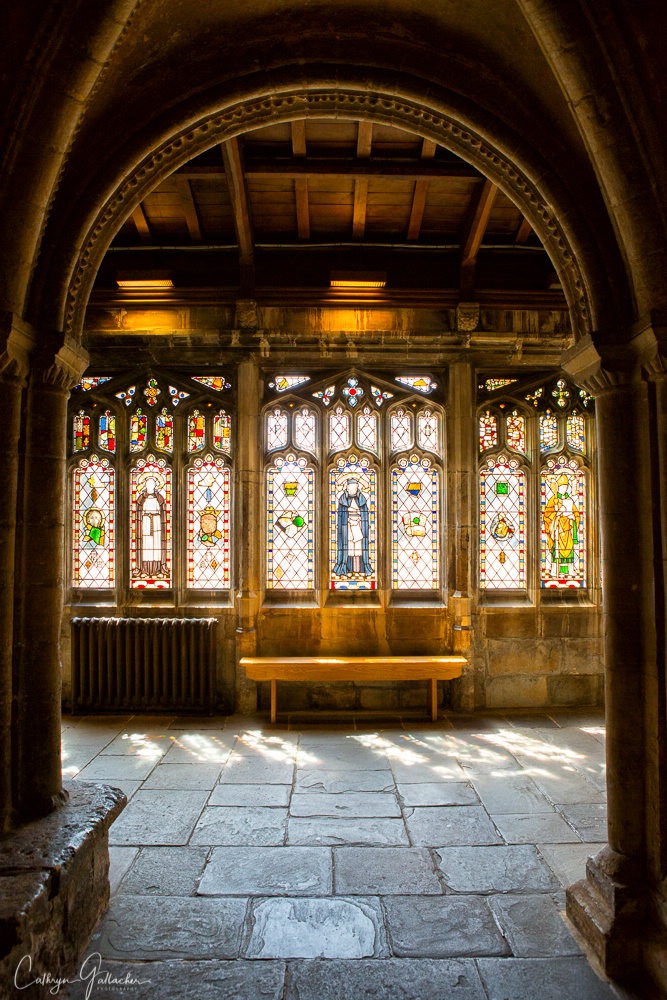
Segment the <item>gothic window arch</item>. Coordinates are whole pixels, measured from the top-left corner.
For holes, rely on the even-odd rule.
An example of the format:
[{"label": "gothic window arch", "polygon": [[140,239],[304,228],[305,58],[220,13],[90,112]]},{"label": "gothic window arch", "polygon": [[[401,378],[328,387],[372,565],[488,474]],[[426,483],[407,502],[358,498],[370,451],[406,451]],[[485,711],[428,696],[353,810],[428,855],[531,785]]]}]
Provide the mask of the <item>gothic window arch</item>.
[{"label": "gothic window arch", "polygon": [[[267,590],[323,589],[332,592],[397,591],[438,591],[442,585],[442,545],[444,410],[431,396],[438,384],[429,376],[407,375],[404,383],[354,370],[317,379],[309,375],[275,375],[267,381],[268,400],[263,411],[265,463],[265,498],[267,523],[265,573]],[[307,582],[302,571],[304,566],[310,567]]]},{"label": "gothic window arch", "polygon": [[181,591],[187,593],[231,590],[231,478],[233,411],[230,383],[223,376],[177,375],[172,372],[142,370],[121,375],[85,377],[73,392],[70,408],[70,480],[72,495],[70,582],[74,591],[109,590]]}]

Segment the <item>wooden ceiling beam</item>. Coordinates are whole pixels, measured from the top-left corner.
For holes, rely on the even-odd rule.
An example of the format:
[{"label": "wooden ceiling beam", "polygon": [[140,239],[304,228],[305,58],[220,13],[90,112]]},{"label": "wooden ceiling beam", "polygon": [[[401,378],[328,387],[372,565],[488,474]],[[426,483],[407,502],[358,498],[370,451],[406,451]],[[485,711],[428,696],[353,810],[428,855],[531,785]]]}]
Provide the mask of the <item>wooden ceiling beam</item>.
[{"label": "wooden ceiling beam", "polygon": [[133,211],[131,216],[140,238],[144,242],[154,242],[150,228],[142,203],[139,203]]},{"label": "wooden ceiling beam", "polygon": [[[354,199],[352,236],[353,240],[363,240],[365,236],[369,181],[367,177],[356,177],[354,184]],[[357,159],[362,161],[371,157],[373,129],[373,122],[361,121],[358,123],[357,144]]]},{"label": "wooden ceiling beam", "polygon": [[478,190],[474,192],[469,206],[466,221],[461,237],[461,258],[460,291],[462,300],[469,300],[473,298],[475,281],[475,270],[478,254],[489,220],[494,201],[498,191],[498,186],[486,179]]},{"label": "wooden ceiling beam", "polygon": [[524,217],[522,219],[515,236],[515,243],[522,244],[526,242],[529,236],[532,231],[532,227],[529,221]]},{"label": "wooden ceiling beam", "polygon": [[[415,179],[467,178],[482,180],[481,175],[473,166],[464,163],[452,164],[420,160],[411,162],[374,159],[334,158],[329,159],[303,158],[290,161],[252,160],[245,164],[245,175],[263,179],[330,176],[335,177],[374,177],[387,180],[404,178]],[[199,167],[189,166],[177,172],[192,179],[198,177],[213,178],[223,171],[214,167]]]},{"label": "wooden ceiling beam", "polygon": [[[310,239],[310,219],[308,185],[308,177],[294,177],[294,183],[297,229],[298,239]],[[291,122],[292,155],[298,158],[305,158],[307,154],[306,137],[306,124],[305,119]]]},{"label": "wooden ceiling beam", "polygon": [[241,282],[241,295],[250,295],[255,285],[255,262],[253,229],[241,146],[238,138],[233,138],[222,143],[224,166],[232,208],[234,223],[239,250]]},{"label": "wooden ceiling beam", "polygon": [[175,178],[177,189],[181,203],[190,237],[193,242],[202,242],[202,233],[196,207],[193,196],[190,182],[187,177],[179,176]]},{"label": "wooden ceiling beam", "polygon": [[[429,181],[424,179],[417,179],[415,184],[407,235],[407,240],[417,240],[420,234],[428,189]],[[427,159],[431,159],[435,156],[436,148],[436,144],[430,140],[424,139],[422,146],[422,160]]]},{"label": "wooden ceiling beam", "polygon": [[292,155],[295,157],[306,157],[306,120],[299,120],[291,122]]},{"label": "wooden ceiling beam", "polygon": [[370,157],[371,152],[373,129],[373,122],[360,121],[358,125],[357,150],[357,158],[364,158]]}]

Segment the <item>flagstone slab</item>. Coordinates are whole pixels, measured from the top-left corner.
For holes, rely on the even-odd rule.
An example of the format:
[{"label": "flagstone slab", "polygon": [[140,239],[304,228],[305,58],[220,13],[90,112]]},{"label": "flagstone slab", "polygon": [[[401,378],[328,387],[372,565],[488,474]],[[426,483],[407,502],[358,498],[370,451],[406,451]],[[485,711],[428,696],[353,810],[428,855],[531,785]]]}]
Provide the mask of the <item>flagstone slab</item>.
[{"label": "flagstone slab", "polygon": [[355,769],[350,771],[307,768],[298,767],[296,776],[295,791],[301,794],[312,793],[342,794],[349,792],[393,792],[395,788],[394,780],[391,771],[385,769],[371,770],[361,770]]},{"label": "flagstone slab", "polygon": [[228,783],[215,785],[207,804],[213,806],[226,806],[275,807],[287,807],[291,796],[292,790],[290,785],[274,784],[259,785],[255,784],[247,784]]},{"label": "flagstone slab", "polygon": [[211,806],[204,810],[192,835],[191,844],[218,846],[279,846],[285,843],[287,810],[283,808],[249,807],[229,807]]},{"label": "flagstone slab", "polygon": [[247,847],[218,847],[212,852],[197,891],[201,896],[232,895],[256,895],[323,896],[332,893],[332,860],[330,848],[316,847]]},{"label": "flagstone slab", "polygon": [[451,847],[436,850],[444,880],[451,890],[458,893],[474,893],[482,895],[500,892],[547,892],[557,890],[559,886],[552,872],[542,859],[534,846],[529,845],[486,847],[465,846]]},{"label": "flagstone slab", "polygon": [[489,1000],[537,1000],[593,1000],[618,1000],[618,996],[611,986],[598,978],[584,958],[530,959],[515,958],[507,960],[480,959],[477,965]]},{"label": "flagstone slab", "polygon": [[[119,996],[133,1000],[282,1000],[285,980],[285,963],[279,961],[251,962],[242,960],[174,961],[158,961],[137,963],[103,960],[100,972],[101,980],[97,978],[91,994],[89,978],[75,983],[68,989],[67,1000],[118,1000]],[[122,983],[128,976],[128,984],[124,989],[113,981],[105,982],[107,974]]]},{"label": "flagstone slab", "polygon": [[605,840],[607,836],[607,809],[606,804],[598,803],[580,803],[560,806],[560,811],[584,842],[589,843],[597,843]]},{"label": "flagstone slab", "polygon": [[405,807],[463,805],[479,805],[479,800],[470,784],[465,782],[443,782],[414,783],[398,784],[398,793],[402,802]]},{"label": "flagstone slab", "polygon": [[289,845],[352,846],[360,845],[381,846],[410,846],[403,819],[383,818],[375,818],[335,819],[323,817],[290,817],[288,824],[288,841]]},{"label": "flagstone slab", "polygon": [[557,812],[539,814],[533,813],[525,814],[492,816],[494,823],[508,844],[563,843],[572,843],[581,842],[579,837]]},{"label": "flagstone slab", "polygon": [[333,795],[326,793],[318,793],[300,794],[295,792],[291,798],[290,812],[291,816],[315,816],[348,818],[365,817],[401,817],[401,812],[395,794],[376,792],[352,792]]},{"label": "flagstone slab", "polygon": [[196,890],[197,881],[203,870],[210,848],[189,846],[187,847],[144,847],[123,880],[119,890],[121,894],[158,896],[193,896]]},{"label": "flagstone slab", "polygon": [[378,900],[368,899],[321,898],[317,899],[293,899],[273,898],[255,901],[252,905],[250,934],[243,953],[247,958],[340,958],[353,959],[383,955],[387,951],[383,922]]},{"label": "flagstone slab", "polygon": [[383,1000],[486,1000],[474,960],[392,959],[381,960],[319,960],[290,962],[288,967],[286,1000]]},{"label": "flagstone slab", "polygon": [[511,814],[546,813],[555,811],[552,803],[547,799],[528,775],[510,772],[487,775],[477,775],[471,778],[476,791],[486,809],[493,815]]},{"label": "flagstone slab", "polygon": [[510,944],[513,954],[518,957],[550,957],[581,954],[581,949],[570,932],[551,895],[547,894],[527,895],[507,895],[503,894],[489,897],[489,903],[503,934]]},{"label": "flagstone slab", "polygon": [[205,804],[207,795],[206,791],[188,791],[178,790],[167,793],[161,790],[149,790],[139,789],[119,818],[110,829],[110,845],[148,845],[165,846],[186,844]]},{"label": "flagstone slab", "polygon": [[411,840],[415,846],[428,846],[433,847],[455,845],[488,845],[499,844],[503,842],[482,806],[445,806],[443,807],[418,807],[404,810],[405,820]]},{"label": "flagstone slab", "polygon": [[437,958],[454,957],[497,956],[510,954],[509,947],[499,930],[490,908],[485,900],[474,897],[432,896],[417,897],[403,896],[387,896],[384,901],[387,917],[390,946],[394,955],[402,957],[424,957]]},{"label": "flagstone slab", "polygon": [[427,850],[418,848],[370,847],[345,847],[334,849],[335,893],[344,895],[433,894],[439,895],[443,893],[443,885],[435,871],[431,855]]}]

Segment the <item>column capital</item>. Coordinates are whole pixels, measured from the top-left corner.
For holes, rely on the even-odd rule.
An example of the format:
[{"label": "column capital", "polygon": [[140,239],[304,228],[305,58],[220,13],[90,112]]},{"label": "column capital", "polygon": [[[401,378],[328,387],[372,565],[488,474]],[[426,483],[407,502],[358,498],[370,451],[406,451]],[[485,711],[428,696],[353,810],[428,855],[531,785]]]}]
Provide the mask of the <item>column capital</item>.
[{"label": "column capital", "polygon": [[652,327],[642,325],[640,329],[632,327],[628,340],[616,343],[602,342],[598,343],[588,334],[580,338],[574,346],[561,354],[561,365],[575,383],[593,396],[598,396],[609,390],[617,389],[638,383],[643,380],[647,366],[651,364],[658,350],[656,335]]},{"label": "column capital", "polygon": [[36,343],[36,338],[34,330],[27,322],[17,315],[11,312],[0,312],[0,376],[23,379],[27,378],[30,368],[30,355]]},{"label": "column capital", "polygon": [[655,353],[649,357],[644,366],[648,378],[652,381],[662,380],[667,377],[667,311],[654,310],[639,319],[632,328],[634,334],[643,336],[648,339],[652,336],[655,343]]},{"label": "column capital", "polygon": [[65,335],[56,334],[44,339],[35,351],[33,365],[33,383],[47,385],[68,393],[78,383],[89,364],[89,354],[78,341]]}]

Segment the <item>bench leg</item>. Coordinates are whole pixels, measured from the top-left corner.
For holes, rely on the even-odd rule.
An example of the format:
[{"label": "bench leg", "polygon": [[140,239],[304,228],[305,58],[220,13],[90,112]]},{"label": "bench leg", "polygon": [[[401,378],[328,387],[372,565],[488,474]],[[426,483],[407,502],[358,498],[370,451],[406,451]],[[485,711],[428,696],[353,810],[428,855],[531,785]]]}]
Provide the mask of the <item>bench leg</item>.
[{"label": "bench leg", "polygon": [[437,678],[431,678],[428,682],[428,700],[430,708],[431,721],[436,722],[438,717],[437,690]]},{"label": "bench leg", "polygon": [[271,723],[275,723],[277,715],[277,680],[270,680],[271,688]]}]

